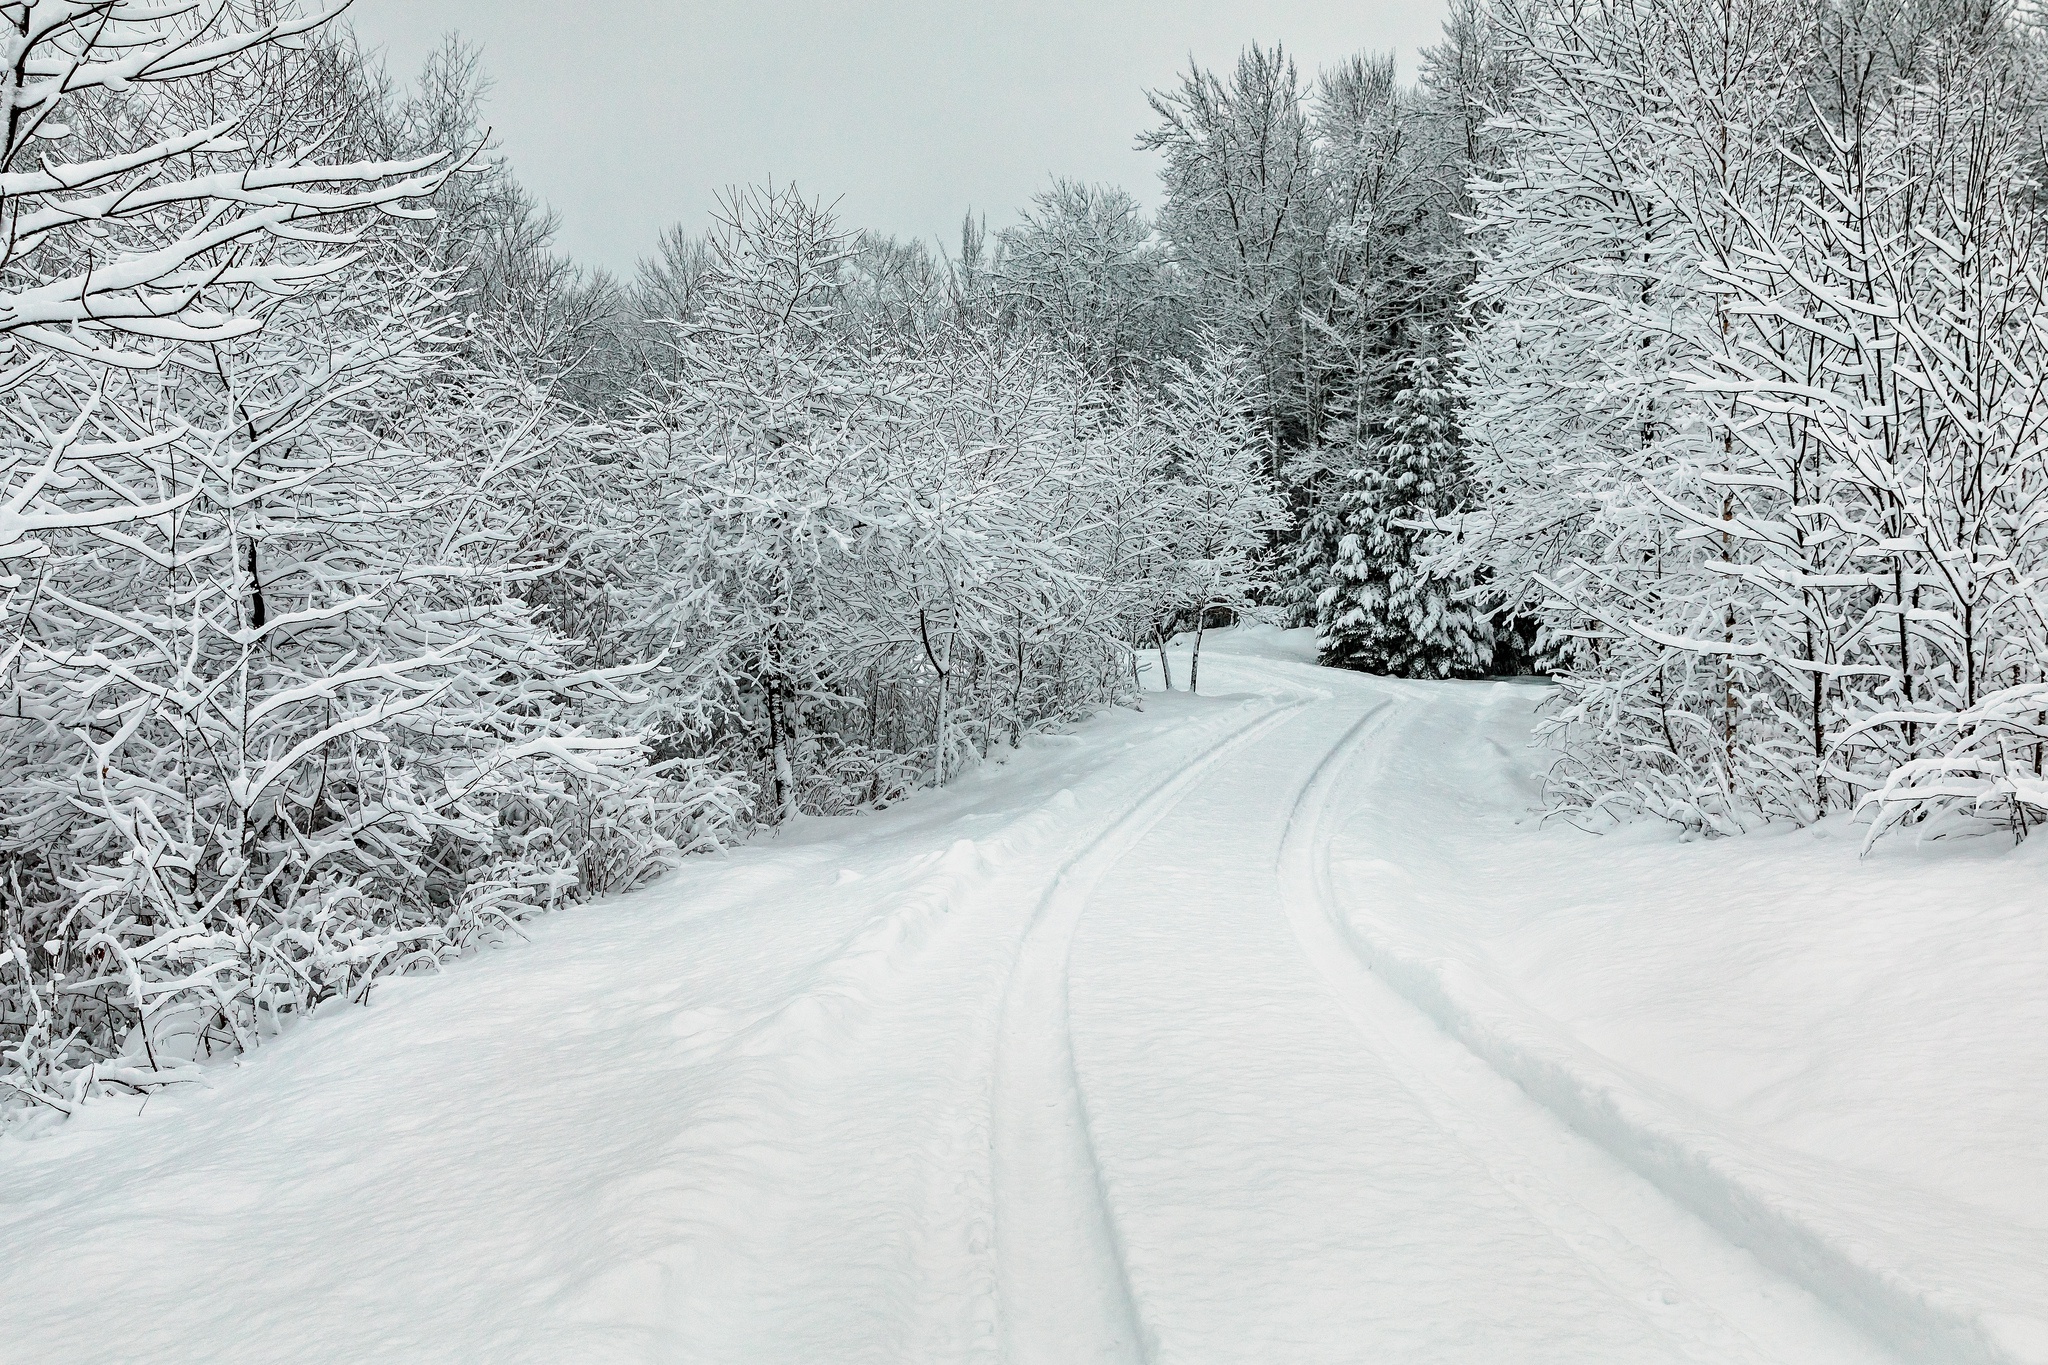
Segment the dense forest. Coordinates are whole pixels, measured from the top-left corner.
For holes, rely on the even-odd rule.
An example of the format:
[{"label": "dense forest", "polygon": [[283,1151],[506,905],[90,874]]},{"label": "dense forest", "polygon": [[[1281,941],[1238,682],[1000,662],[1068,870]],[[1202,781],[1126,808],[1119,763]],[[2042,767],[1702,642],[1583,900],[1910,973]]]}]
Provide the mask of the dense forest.
[{"label": "dense forest", "polygon": [[[2048,810],[2048,289],[2041,36],[2028,13],[1977,0],[1460,0],[1411,81],[1373,54],[1306,75],[1276,46],[1150,92],[1157,212],[1122,188],[1058,181],[1003,223],[972,215],[945,246],[865,234],[792,184],[733,190],[708,230],[670,229],[630,280],[578,266],[487,133],[485,57],[452,37],[412,80],[394,79],[330,14],[254,0],[20,0],[2,4],[9,104],[0,200],[0,1073],[11,1103],[55,1108],[160,1085],[272,1035],[296,1015],[492,940],[549,906],[640,885],[684,856],[798,819],[884,807],[1090,710],[1137,700],[1142,670],[1197,689],[1202,631],[1247,613],[1314,630],[1325,663],[1421,680],[1549,674],[1550,805],[1580,821],[1655,816],[1710,834],[1856,811],[1869,833],[1967,818],[2025,829]],[[1180,678],[1165,644],[1187,631],[1198,641]]]}]

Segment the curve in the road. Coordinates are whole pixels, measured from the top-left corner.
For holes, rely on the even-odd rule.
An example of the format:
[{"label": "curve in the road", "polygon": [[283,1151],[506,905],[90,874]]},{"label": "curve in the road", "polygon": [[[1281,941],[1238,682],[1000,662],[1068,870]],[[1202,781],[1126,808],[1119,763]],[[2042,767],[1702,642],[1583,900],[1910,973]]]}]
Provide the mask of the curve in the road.
[{"label": "curve in the road", "polygon": [[[2031,1365],[2048,1360],[2048,1348],[2033,1323],[2003,1318],[1970,1293],[1921,1269],[1890,1263],[1884,1243],[1814,1195],[1834,1174],[1814,1161],[1804,1187],[1770,1171],[1710,1118],[1611,1064],[1484,977],[1461,969],[1453,982],[1423,944],[1402,941],[1369,913],[1353,918],[1338,902],[1329,867],[1331,841],[1323,827],[1342,775],[1378,777],[1389,751],[1399,747],[1398,716],[1388,712],[1373,730],[1384,742],[1368,753],[1364,720],[1324,760],[1297,798],[1281,860],[1287,912],[1304,951],[1369,1038],[1373,1008],[1359,1008],[1361,997],[1395,997],[1590,1145],[1649,1184],[1665,1199],[1839,1316],[1909,1357],[1960,1365]],[[1804,1163],[1782,1151],[1773,1158],[1786,1171]]]},{"label": "curve in the road", "polygon": [[[1458,1044],[1484,1071],[1548,1113],[1588,1146],[1642,1178],[1664,1199],[1698,1218],[1704,1230],[1753,1256],[1758,1250],[1697,1202],[1684,1182],[1663,1180],[1664,1171],[1610,1142],[1605,1132],[1508,1067],[1442,1013],[1405,978],[1387,979],[1369,946],[1359,941],[1336,892],[1331,872],[1331,816],[1348,777],[1354,785],[1382,780],[1389,751],[1398,746],[1403,710],[1391,700],[1364,714],[1329,751],[1300,788],[1287,820],[1279,857],[1283,909],[1303,952],[1360,1032],[1361,1039],[1404,1073],[1407,1087],[1459,1141],[1496,1171],[1536,1217],[1581,1246],[1642,1236],[1645,1229],[1624,1230],[1634,1219],[1615,1219],[1615,1204],[1587,1206],[1588,1181],[1556,1179],[1558,1173],[1520,1160],[1538,1149],[1504,1155],[1496,1149],[1502,1114],[1490,1087],[1451,1083],[1452,1073],[1441,1067],[1428,1076],[1401,1062],[1405,1050],[1391,1037],[1427,1020],[1426,1029]],[[1719,1340],[1723,1359],[1772,1359],[1774,1353],[1713,1303],[1689,1294],[1685,1313],[1701,1340]],[[1838,1293],[1797,1259],[1764,1254],[1757,1259],[1852,1323],[1885,1322],[1864,1303]],[[1811,1328],[1803,1312],[1771,1323],[1778,1333],[1802,1334]],[[1885,1331],[1892,1345],[1929,1346],[1917,1331]],[[1635,1291],[1666,1300],[1677,1286],[1645,1281]],[[1977,1361],[1977,1352],[1936,1349],[1928,1358]],[[1652,1230],[1645,1246],[1664,1240]]]}]

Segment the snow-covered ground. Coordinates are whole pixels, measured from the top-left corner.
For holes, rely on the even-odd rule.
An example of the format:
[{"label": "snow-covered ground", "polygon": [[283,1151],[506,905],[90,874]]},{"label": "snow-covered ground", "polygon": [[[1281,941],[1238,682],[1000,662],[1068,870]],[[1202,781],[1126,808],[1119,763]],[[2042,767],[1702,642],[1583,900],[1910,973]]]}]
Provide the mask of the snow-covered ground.
[{"label": "snow-covered ground", "polygon": [[1859,859],[1862,828],[1842,820],[1734,839],[1679,842],[1668,829],[1633,826],[1598,837],[1529,820],[1528,706],[1512,693],[1467,687],[1392,711],[1358,763],[1359,797],[1332,854],[1337,897],[1353,946],[1430,1015],[1524,1087],[1722,1229],[1919,1359],[2048,1361],[2048,868],[2048,849],[1999,834],[1918,844],[1898,834]]},{"label": "snow-covered ground", "polygon": [[330,1011],[200,1088],[84,1115],[0,1150],[0,1361],[1287,1361],[1819,1362],[2048,1360],[2048,1075],[2041,853],[1988,841],[1857,854],[1845,828],[1688,844],[1648,827],[1598,837],[1533,821],[1526,736],[1540,688],[1517,684],[1404,685],[1312,668],[1301,636],[1249,629],[1209,637],[1200,699],[1156,695],[875,818],[821,822],[689,867],[653,889],[535,923],[529,942],[378,989],[371,1008]]}]

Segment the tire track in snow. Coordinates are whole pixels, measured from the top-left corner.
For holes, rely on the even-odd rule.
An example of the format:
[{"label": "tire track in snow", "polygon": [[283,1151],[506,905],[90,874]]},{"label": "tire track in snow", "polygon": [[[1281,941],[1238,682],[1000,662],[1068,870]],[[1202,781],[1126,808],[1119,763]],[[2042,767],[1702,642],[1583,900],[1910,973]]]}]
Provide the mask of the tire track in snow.
[{"label": "tire track in snow", "polygon": [[[1376,705],[1351,726],[1303,783],[1287,820],[1279,857],[1284,909],[1303,951],[1359,1031],[1445,1131],[1490,1171],[1496,1182],[1627,1296],[1683,1323],[1707,1360],[1768,1362],[1840,1358],[1843,1348],[1862,1356],[1867,1339],[1857,1332],[1844,1342],[1836,1297],[1778,1263],[1768,1270],[1804,1292],[1789,1300],[1759,1299],[1751,1269],[1753,1252],[1685,1197],[1575,1123],[1411,993],[1406,982],[1384,978],[1371,947],[1358,941],[1334,893],[1326,819],[1345,774],[1369,783],[1385,765],[1385,745],[1362,775],[1353,771],[1369,739],[1394,729],[1401,702],[1391,699]],[[1647,1211],[1617,1179],[1642,1179],[1679,1221]],[[1664,1262],[1685,1262],[1689,1274],[1683,1284],[1665,1269]],[[1569,1142],[1542,1144],[1542,1130],[1555,1125]],[[1427,1065],[1413,1054],[1434,1042],[1438,1055]],[[1455,1052],[1465,1066],[1445,1066],[1443,1051]]]},{"label": "tire track in snow", "polygon": [[1073,1057],[1067,1005],[1067,968],[1074,936],[1095,887],[1120,857],[1158,823],[1217,762],[1294,716],[1310,703],[1299,701],[1280,705],[1221,741],[1152,790],[1060,868],[1039,903],[1021,946],[1002,1002],[992,1106],[992,1145],[998,1297],[1004,1357],[1017,1365],[1082,1365],[1086,1362],[1143,1362],[1147,1354],[1089,1132]]},{"label": "tire track in snow", "polygon": [[[1345,775],[1352,771],[1369,741],[1383,737],[1397,718],[1398,700],[1388,698],[1372,706],[1351,725],[1321,759],[1297,791],[1284,826],[1277,857],[1284,912],[1304,954],[1367,1045],[1429,1117],[1503,1189],[1616,1291],[1616,1299],[1673,1308],[1685,1297],[1676,1279],[1660,1272],[1653,1255],[1578,1205],[1564,1191],[1583,1187],[1577,1183],[1544,1181],[1524,1161],[1502,1162],[1499,1114],[1487,1118],[1473,1112],[1470,1084],[1454,1097],[1454,1079],[1417,1061],[1390,1029],[1390,1013],[1415,1017],[1399,1020],[1433,1033],[1434,1027],[1380,981],[1352,946],[1341,921],[1329,873],[1327,817]],[[1716,1342],[1715,1361],[1771,1359],[1717,1314],[1690,1323],[1695,1340]],[[1703,1316],[1690,1306],[1676,1316],[1697,1319]]]}]

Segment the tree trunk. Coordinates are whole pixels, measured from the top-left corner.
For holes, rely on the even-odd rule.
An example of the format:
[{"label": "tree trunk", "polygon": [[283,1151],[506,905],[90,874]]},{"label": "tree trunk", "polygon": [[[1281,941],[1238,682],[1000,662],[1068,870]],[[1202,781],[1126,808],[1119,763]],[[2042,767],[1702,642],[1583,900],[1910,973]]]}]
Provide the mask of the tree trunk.
[{"label": "tree trunk", "polygon": [[938,711],[936,720],[934,766],[936,785],[943,788],[948,780],[947,763],[947,733],[950,703],[949,690],[949,676],[941,673],[937,703]]},{"label": "tree trunk", "polygon": [[258,551],[256,541],[252,538],[247,541],[247,565],[250,584],[251,604],[250,619],[252,627],[262,629],[267,621],[267,609],[259,569]]},{"label": "tree trunk", "polygon": [[920,608],[919,619],[920,635],[927,658],[938,677],[939,684],[934,742],[934,769],[936,785],[943,788],[947,781],[947,735],[949,708],[950,658],[953,636],[948,636],[946,659],[943,663],[933,649],[929,635],[927,613]]},{"label": "tree trunk", "polygon": [[[1893,565],[1895,596],[1897,607],[1897,636],[1901,674],[1900,684],[1902,709],[1910,710],[1914,703],[1914,690],[1908,626],[1908,603],[1903,571],[1903,552],[1895,552]],[[1904,727],[1908,759],[1914,756],[1917,749],[1917,726],[1909,720]]]},{"label": "tree trunk", "polygon": [[1023,620],[1020,612],[1017,619],[1016,648],[1016,672],[1012,690],[1010,742],[1012,749],[1020,748],[1022,723],[1022,690],[1024,685],[1027,660]]},{"label": "tree trunk", "polygon": [[1189,686],[1190,695],[1198,693],[1199,656],[1205,632],[1207,608],[1205,607],[1197,613],[1195,640],[1191,656]]},{"label": "tree trunk", "polygon": [[771,683],[767,691],[767,716],[770,741],[770,761],[776,824],[784,823],[797,813],[792,765],[789,754],[788,737],[781,713],[781,691],[779,683]]}]

